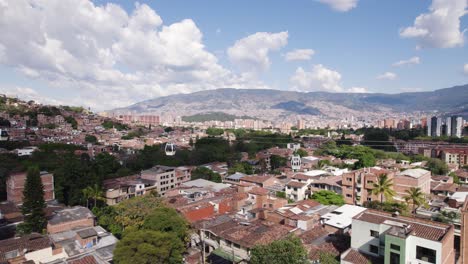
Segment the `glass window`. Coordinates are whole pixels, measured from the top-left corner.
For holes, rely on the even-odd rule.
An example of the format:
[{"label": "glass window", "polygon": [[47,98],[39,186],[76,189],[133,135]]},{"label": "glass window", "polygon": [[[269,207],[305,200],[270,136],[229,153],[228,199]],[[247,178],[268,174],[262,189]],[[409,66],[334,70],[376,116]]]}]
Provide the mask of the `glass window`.
[{"label": "glass window", "polygon": [[370,245],[369,248],[369,250],[371,253],[378,254],[379,252],[378,246],[372,245]]},{"label": "glass window", "polygon": [[391,243],[390,248],[394,250],[400,251],[400,246],[399,245],[392,244]]},{"label": "glass window", "polygon": [[419,261],[420,260],[431,263],[436,263],[436,250],[431,249],[419,246],[416,246],[416,257]]},{"label": "glass window", "polygon": [[379,232],[378,231],[370,230],[370,236],[377,238],[379,238]]}]

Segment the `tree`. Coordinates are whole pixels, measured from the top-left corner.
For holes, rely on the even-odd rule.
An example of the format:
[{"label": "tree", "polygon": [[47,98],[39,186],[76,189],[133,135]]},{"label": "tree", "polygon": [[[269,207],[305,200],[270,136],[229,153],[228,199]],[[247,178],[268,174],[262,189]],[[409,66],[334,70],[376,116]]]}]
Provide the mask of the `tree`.
[{"label": "tree", "polygon": [[191,180],[202,179],[203,179],[219,183],[223,182],[221,176],[217,173],[213,172],[211,169],[204,167],[197,167],[196,169],[192,170],[191,175]]},{"label": "tree", "polygon": [[428,161],[426,167],[431,171],[433,175],[443,175],[447,174],[448,170],[448,168],[447,164],[443,161],[439,159],[438,159],[433,158]]},{"label": "tree", "polygon": [[123,230],[129,227],[136,227],[137,230],[142,226],[146,218],[153,213],[155,209],[162,206],[162,199],[154,195],[150,194],[146,194],[146,195],[135,197],[131,199],[125,200],[115,206],[115,222],[121,226]]},{"label": "tree", "polygon": [[304,157],[308,156],[308,152],[305,150],[301,148],[302,149],[298,149],[295,153],[295,154],[301,156],[299,157]]},{"label": "tree", "polygon": [[287,162],[287,158],[282,157],[277,155],[271,155],[270,160],[271,169],[274,170],[284,166],[286,166]]},{"label": "tree", "polygon": [[113,260],[118,264],[144,264],[148,263],[163,264],[174,264],[183,263],[183,254],[185,250],[185,246],[175,233],[167,233],[149,230],[140,230],[138,231],[132,232],[124,236],[117,244],[114,252],[114,256]]},{"label": "tree", "polygon": [[101,188],[96,184],[92,185],[94,186],[89,186],[82,190],[83,194],[84,198],[85,196],[87,206],[89,209],[89,199],[93,199],[94,203],[93,202],[93,207],[96,207],[97,205],[97,201],[100,200],[102,201],[106,199],[103,198],[103,192]]},{"label": "tree", "polygon": [[320,264],[338,264],[340,263],[333,254],[332,254],[328,252],[320,252],[319,255]]},{"label": "tree", "polygon": [[340,205],[338,206],[344,205],[345,202],[342,195],[336,193],[331,191],[326,190],[322,190],[320,191],[314,192],[310,198],[324,205]]},{"label": "tree", "polygon": [[220,128],[215,128],[211,127],[206,130],[206,134],[210,136],[218,136],[223,134],[224,132],[224,130]]},{"label": "tree", "polygon": [[412,213],[415,214],[417,209],[421,206],[426,204],[425,196],[421,189],[418,187],[411,187],[410,189],[405,191],[406,193],[406,195],[404,197],[405,201],[412,204]]},{"label": "tree", "polygon": [[89,143],[96,144],[98,141],[96,137],[97,136],[91,135],[86,135],[85,137],[85,141]]},{"label": "tree", "polygon": [[188,224],[185,219],[180,216],[175,209],[171,208],[164,207],[160,207],[155,209],[145,220],[142,227],[143,229],[164,232],[170,232],[175,234],[182,242],[186,241],[188,229]]},{"label": "tree", "polygon": [[254,247],[251,252],[250,264],[282,264],[286,263],[291,264],[300,264],[307,263],[307,252],[303,246],[301,240],[294,236],[290,236],[284,239],[275,241],[267,245],[258,245]]},{"label": "tree", "polygon": [[380,202],[383,203],[383,199],[384,197],[388,200],[392,200],[394,195],[395,195],[395,191],[393,189],[393,185],[392,180],[388,178],[387,174],[384,174],[380,175],[377,182],[373,184],[373,188],[371,192],[374,195],[380,195]]},{"label": "tree", "polygon": [[38,167],[30,167],[28,170],[23,192],[23,198],[22,213],[24,217],[24,222],[18,226],[20,233],[29,234],[27,233],[35,232],[42,233],[46,226],[47,222],[45,215],[44,209],[46,208],[46,204],[44,198],[44,187],[41,180],[40,172]]}]

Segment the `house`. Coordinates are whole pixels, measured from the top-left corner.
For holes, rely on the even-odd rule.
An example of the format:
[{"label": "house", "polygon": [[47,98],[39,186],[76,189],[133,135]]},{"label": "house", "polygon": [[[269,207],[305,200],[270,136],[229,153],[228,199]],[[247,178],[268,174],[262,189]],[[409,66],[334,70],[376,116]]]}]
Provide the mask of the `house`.
[{"label": "house", "polygon": [[321,221],[325,228],[329,233],[335,233],[344,234],[350,232],[353,217],[361,213],[367,209],[359,206],[351,205],[344,205],[338,208],[337,208],[331,212],[321,216]]},{"label": "house", "polygon": [[250,250],[257,245],[264,245],[286,237],[293,231],[294,228],[262,220],[257,220],[250,222],[243,222],[229,216],[223,215],[209,220],[197,222],[195,226],[199,231],[198,237],[192,239],[192,246],[201,246],[205,248],[206,252],[219,256],[223,258],[233,259],[235,263],[248,263],[250,256]]},{"label": "house", "polygon": [[396,263],[425,263],[444,264],[455,263],[454,236],[454,229],[452,225],[435,222],[416,218],[406,217],[368,209],[357,215],[353,218],[352,225],[351,248],[342,254],[341,259],[341,263],[351,263],[355,264],[364,263],[369,263],[365,260],[374,259],[379,259],[383,263],[389,264]]},{"label": "house", "polygon": [[147,180],[141,179],[139,175],[133,175],[131,176],[123,177],[111,179],[104,180],[103,184],[103,188],[105,192],[104,195],[107,205],[114,205],[122,201],[136,196],[140,196],[156,188],[156,187],[151,180]]},{"label": "house", "polygon": [[[20,173],[16,173],[12,174],[8,177],[6,182],[7,200],[10,202],[17,204],[23,204],[23,192],[25,183],[27,176],[27,172],[22,172]],[[41,180],[44,187],[44,201],[50,201],[55,199],[54,186],[54,179],[53,174],[49,173],[45,171],[41,171],[40,174]]]},{"label": "house", "polygon": [[172,167],[166,166],[158,165],[147,170],[141,171],[141,179],[150,181],[151,185],[155,186],[154,190],[156,190],[159,195],[164,196],[167,191],[178,187],[183,183],[190,180],[191,176],[191,172],[192,168],[188,167]]},{"label": "house", "polygon": [[367,201],[380,201],[380,197],[378,195],[372,194],[374,184],[378,181],[379,177],[386,174],[389,180],[393,180],[395,172],[377,167],[373,167],[371,168],[364,168],[346,173],[342,174],[342,193],[346,203],[351,204],[361,205]]},{"label": "house", "polygon": [[0,263],[32,263],[47,263],[67,257],[62,248],[56,245],[46,236],[35,233],[27,235],[3,240],[0,240]]},{"label": "house", "polygon": [[393,180],[393,187],[396,193],[396,196],[401,200],[403,200],[403,197],[407,195],[407,191],[409,191],[411,187],[420,188],[422,193],[429,195],[431,187],[431,172],[420,168],[414,169],[408,169],[401,172],[397,173]]},{"label": "house", "polygon": [[463,166],[468,164],[468,148],[464,147],[465,148],[443,148],[440,154],[442,160],[446,162],[448,164],[458,164],[459,166]]},{"label": "house", "polygon": [[273,176],[265,175],[259,176],[261,175],[250,175],[241,178],[240,181],[241,184],[250,183],[257,185],[259,187],[266,188],[274,185],[279,181]]},{"label": "house", "polygon": [[308,183],[304,181],[302,182],[292,180],[286,184],[285,193],[286,191],[286,197],[294,201],[299,201],[307,199],[309,194],[310,194],[308,187]]},{"label": "house", "polygon": [[80,206],[74,206],[76,207],[67,208],[56,212],[52,215],[48,221],[47,228],[47,233],[50,234],[58,233],[78,228],[93,227],[95,224],[95,216],[88,208]]},{"label": "house", "polygon": [[468,184],[468,170],[466,169],[458,169],[460,170],[456,170],[454,173],[458,178],[461,184]]}]

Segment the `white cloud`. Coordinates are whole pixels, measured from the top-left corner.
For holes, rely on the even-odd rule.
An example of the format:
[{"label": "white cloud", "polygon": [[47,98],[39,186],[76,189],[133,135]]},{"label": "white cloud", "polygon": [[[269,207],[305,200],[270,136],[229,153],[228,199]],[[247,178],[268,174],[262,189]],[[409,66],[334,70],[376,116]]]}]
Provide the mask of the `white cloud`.
[{"label": "white cloud", "polygon": [[229,47],[227,51],[228,56],[231,62],[239,66],[243,71],[258,72],[267,70],[271,63],[269,57],[269,53],[272,51],[277,51],[286,45],[288,41],[288,32],[271,33],[265,32],[257,32],[257,33],[250,35],[235,42],[233,46]]},{"label": "white cloud", "polygon": [[360,0],[316,0],[319,2],[326,4],[336,11],[342,12],[346,12],[356,7],[357,7],[358,1]]},{"label": "white cloud", "polygon": [[460,18],[467,14],[468,1],[464,0],[433,0],[428,13],[421,14],[414,20],[414,25],[403,29],[400,32],[400,36],[406,38],[414,38],[418,40],[418,48],[450,48],[464,45],[464,34],[465,30],[460,30]]},{"label": "white cloud", "polygon": [[369,93],[368,89],[363,87],[352,87],[350,88],[349,88],[347,92],[354,93]]},{"label": "white cloud", "polygon": [[382,74],[377,76],[376,78],[378,79],[385,80],[395,80],[397,77],[398,76],[394,73],[390,72],[386,72]]},{"label": "white cloud", "polygon": [[464,65],[463,70],[464,74],[468,75],[468,63]]},{"label": "white cloud", "polygon": [[14,68],[28,77],[42,80],[62,94],[75,93],[76,97],[71,95],[69,101],[101,110],[121,106],[145,99],[181,92],[187,92],[224,87],[247,88],[264,87],[264,84],[249,76],[237,75],[220,65],[216,56],[206,50],[203,41],[203,34],[192,20],[186,19],[166,26],[158,14],[147,5],[137,3],[133,11],[128,14],[120,5],[113,4],[97,5],[87,0],[0,0],[0,60],[1,64]]},{"label": "white cloud", "polygon": [[33,100],[39,103],[45,104],[58,105],[63,105],[63,102],[53,99],[49,97],[40,95],[38,92],[33,89],[27,87],[13,86],[2,86],[0,90],[6,95],[12,97],[19,98],[26,101]]},{"label": "white cloud", "polygon": [[420,63],[420,58],[416,56],[411,58],[410,58],[406,60],[401,60],[397,62],[394,63],[393,66],[396,67],[407,65],[421,64]]},{"label": "white cloud", "polygon": [[303,91],[316,91],[339,92],[343,92],[344,90],[341,85],[341,80],[342,76],[339,72],[326,68],[321,63],[312,67],[311,71],[305,71],[302,67],[298,67],[295,73],[290,79],[290,81],[294,90]]},{"label": "white cloud", "polygon": [[311,58],[315,53],[315,51],[311,49],[296,49],[285,54],[285,60],[288,61],[306,60],[310,60]]}]

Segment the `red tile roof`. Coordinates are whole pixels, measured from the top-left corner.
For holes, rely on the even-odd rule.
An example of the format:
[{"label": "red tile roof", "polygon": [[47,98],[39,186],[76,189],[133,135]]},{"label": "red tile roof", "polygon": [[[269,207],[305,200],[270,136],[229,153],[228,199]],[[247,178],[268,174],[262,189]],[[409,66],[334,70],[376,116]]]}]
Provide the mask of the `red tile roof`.
[{"label": "red tile roof", "polygon": [[343,260],[354,264],[359,264],[378,263],[383,263],[383,261],[371,256],[363,254],[354,249],[350,249],[347,253]]},{"label": "red tile roof", "polygon": [[74,260],[68,261],[69,264],[98,264],[98,263],[94,256],[90,255]]},{"label": "red tile roof", "polygon": [[287,183],[287,187],[288,186],[296,188],[301,188],[307,185],[306,183],[303,183],[295,181],[291,181]]},{"label": "red tile roof", "polygon": [[382,224],[388,220],[402,223],[407,224],[410,232],[408,233],[411,235],[422,238],[435,241],[441,241],[445,235],[452,227],[451,225],[415,218],[399,216],[397,217],[392,217],[392,215],[388,213],[368,209],[360,214],[354,217],[354,219],[366,222],[378,224]]}]

